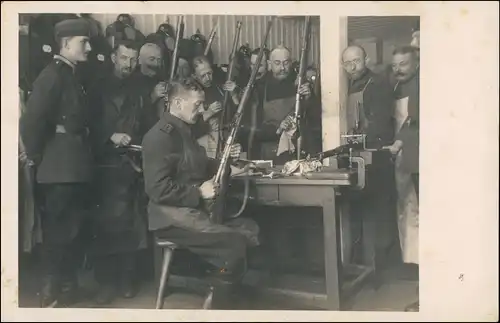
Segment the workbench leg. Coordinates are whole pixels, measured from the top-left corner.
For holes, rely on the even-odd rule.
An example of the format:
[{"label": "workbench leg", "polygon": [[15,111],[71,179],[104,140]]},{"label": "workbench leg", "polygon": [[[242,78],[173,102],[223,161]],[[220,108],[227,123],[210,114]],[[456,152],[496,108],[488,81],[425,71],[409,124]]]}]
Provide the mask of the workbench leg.
[{"label": "workbench leg", "polygon": [[363,265],[364,265],[373,270],[370,281],[372,287],[375,291],[380,287],[381,281],[380,274],[376,265],[376,224],[374,220],[364,215],[362,226],[363,258]]},{"label": "workbench leg", "polygon": [[329,195],[323,202],[323,212],[324,234],[325,266],[326,284],[327,298],[329,310],[340,310],[340,297],[339,274],[339,266],[338,251],[336,214],[335,201],[335,190],[332,190]]}]

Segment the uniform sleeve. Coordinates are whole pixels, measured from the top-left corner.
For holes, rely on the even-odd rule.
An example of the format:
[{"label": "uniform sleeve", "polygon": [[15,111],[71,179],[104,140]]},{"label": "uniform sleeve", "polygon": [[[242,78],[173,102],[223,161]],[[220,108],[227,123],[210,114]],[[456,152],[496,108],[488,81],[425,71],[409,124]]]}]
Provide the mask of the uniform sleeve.
[{"label": "uniform sleeve", "polygon": [[50,130],[49,128],[53,123],[54,114],[57,108],[59,99],[62,92],[62,83],[60,77],[55,71],[49,70],[45,70],[40,75],[33,85],[33,91],[28,99],[25,112],[21,118],[20,123],[20,133],[26,148],[26,153],[29,159],[35,162],[36,164],[40,162],[47,139],[47,134]]},{"label": "uniform sleeve", "polygon": [[[181,157],[174,150],[175,145],[174,140],[170,137],[166,140],[159,140],[159,138],[154,138],[155,133],[149,133],[144,139],[142,144],[143,150],[143,168],[145,184],[145,190],[150,200],[154,203],[172,206],[196,208],[200,204],[201,195],[198,187],[177,182],[174,178],[175,173]],[[157,136],[167,136],[169,135],[156,133]]]}]

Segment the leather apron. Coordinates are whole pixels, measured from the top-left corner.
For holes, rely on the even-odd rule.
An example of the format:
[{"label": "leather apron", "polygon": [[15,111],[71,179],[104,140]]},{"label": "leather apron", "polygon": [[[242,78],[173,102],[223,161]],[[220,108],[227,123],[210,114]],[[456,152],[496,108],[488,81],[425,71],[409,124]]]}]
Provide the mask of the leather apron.
[{"label": "leather apron", "polygon": [[[363,129],[367,123],[364,111],[363,100],[364,92],[372,80],[371,77],[361,91],[350,94],[347,101],[347,130],[357,129],[359,124],[361,129]],[[342,252],[341,255],[342,263],[344,266],[350,263],[353,245],[350,221],[350,212],[347,210],[341,209],[340,224],[341,229],[340,234],[341,248]]]},{"label": "leather apron", "polygon": [[[272,124],[275,128],[277,130],[284,119],[288,115],[294,110],[295,99],[295,95],[285,98],[267,101],[267,85],[264,90],[263,111],[263,122],[266,124]],[[261,159],[266,160],[272,160],[276,157],[278,148],[278,140],[270,142],[263,142],[261,145]]]},{"label": "leather apron", "polygon": [[[413,263],[418,264],[418,218],[419,214],[418,205],[418,201],[414,185],[410,174],[401,167],[403,159],[401,150],[396,158],[395,167],[396,187],[398,196],[397,205],[397,214],[399,234],[403,261],[406,263]],[[408,115],[408,102],[409,98],[406,97],[396,101],[395,113],[396,133],[399,132]]]},{"label": "leather apron", "polygon": [[371,77],[360,92],[351,93],[348,97],[347,104],[347,129],[349,130],[358,128],[358,124],[360,129],[366,129],[367,125],[367,120],[365,114],[363,102],[363,98],[365,90],[372,81]]},{"label": "leather apron", "polygon": [[[209,158],[216,158],[217,154],[217,147],[219,139],[219,133],[221,118],[221,111],[208,120],[210,127],[210,131],[208,134],[201,137],[197,140],[200,146],[204,147]],[[222,97],[224,96],[224,92],[216,85],[218,91],[221,93]]]}]

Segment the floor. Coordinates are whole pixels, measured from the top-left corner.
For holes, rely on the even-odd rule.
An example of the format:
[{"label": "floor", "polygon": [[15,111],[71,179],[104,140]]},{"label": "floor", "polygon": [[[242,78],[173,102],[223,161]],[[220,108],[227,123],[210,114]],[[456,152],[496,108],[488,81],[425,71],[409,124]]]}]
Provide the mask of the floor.
[{"label": "floor", "polygon": [[[378,290],[374,290],[368,286],[361,290],[353,299],[351,310],[356,311],[403,311],[405,306],[415,301],[417,285],[415,274],[410,272],[407,267],[400,265],[391,268],[385,272],[383,282]],[[237,304],[237,308],[243,310],[319,310],[295,301],[274,296],[273,298],[267,297],[249,298]],[[134,299],[117,299],[107,308],[153,309],[155,304],[156,288],[154,282],[144,282],[140,291]],[[22,270],[20,274],[20,297],[19,301],[20,307],[38,307],[37,290],[38,275],[32,266],[23,266],[28,269]],[[165,298],[164,309],[200,309],[203,302],[203,296],[180,290],[174,290]],[[91,300],[91,292],[97,286],[93,280],[91,271],[81,272],[80,279],[80,284],[86,287],[87,294],[86,300],[74,305],[75,308],[90,308],[97,307]]]}]

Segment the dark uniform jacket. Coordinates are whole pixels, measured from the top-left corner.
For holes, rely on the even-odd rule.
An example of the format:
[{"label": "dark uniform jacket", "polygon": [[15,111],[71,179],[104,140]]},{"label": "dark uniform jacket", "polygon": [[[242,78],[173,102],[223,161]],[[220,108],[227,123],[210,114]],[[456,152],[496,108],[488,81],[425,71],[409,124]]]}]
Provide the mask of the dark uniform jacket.
[{"label": "dark uniform jacket", "polygon": [[146,221],[144,209],[146,205],[142,179],[140,171],[140,154],[135,152],[126,154],[120,149],[116,149],[110,138],[115,133],[127,133],[132,139],[130,144],[141,145],[144,129],[141,125],[141,115],[143,111],[143,100],[130,78],[122,80],[111,74],[92,88],[89,94],[90,100],[96,111],[94,125],[91,132],[97,161],[95,191],[99,207],[93,213],[95,238],[92,250],[96,253],[112,253],[133,251],[146,246]]},{"label": "dark uniform jacket", "polygon": [[402,168],[411,173],[419,173],[419,74],[417,73],[413,78],[404,84],[399,84],[396,88],[396,99],[400,99],[408,97],[408,116],[395,138],[403,142],[402,155]]},{"label": "dark uniform jacket", "polygon": [[88,136],[89,114],[86,94],[75,76],[73,66],[64,58],[56,56],[54,60],[42,71],[34,83],[32,92],[28,100],[26,112],[22,117],[20,123],[20,132],[25,145],[27,156],[38,166],[37,173],[37,180],[41,183],[67,183],[90,182],[93,169],[93,159],[90,142]]},{"label": "dark uniform jacket", "polygon": [[127,133],[132,139],[130,145],[140,145],[142,141],[142,137],[147,130],[142,125],[144,110],[144,102],[146,101],[135,85],[130,77],[124,80],[122,80],[111,74],[93,86],[89,92],[89,99],[93,108],[95,121],[92,130],[92,135],[95,153],[99,163],[115,163],[120,159],[113,144],[110,139],[114,133]]},{"label": "dark uniform jacket", "polygon": [[[180,212],[180,216],[191,213],[187,209],[195,209],[199,207],[202,200],[198,187],[205,181],[211,178],[217,170],[218,161],[207,157],[205,149],[198,144],[191,127],[176,117],[166,114],[143,138],[143,167],[146,192],[149,198],[149,230],[157,230],[171,225],[175,222],[163,213],[156,211],[155,206],[163,206],[172,207],[171,212]],[[187,208],[183,212],[182,208]]]},{"label": "dark uniform jacket", "polygon": [[367,128],[363,131],[367,134],[367,145],[370,148],[381,148],[382,146],[392,144],[394,137],[394,104],[393,89],[388,81],[384,76],[378,75],[367,69],[364,76],[350,84],[348,92],[349,94],[358,92],[362,90],[371,78],[370,84],[366,88],[363,94],[363,104],[364,114],[368,122]]}]

